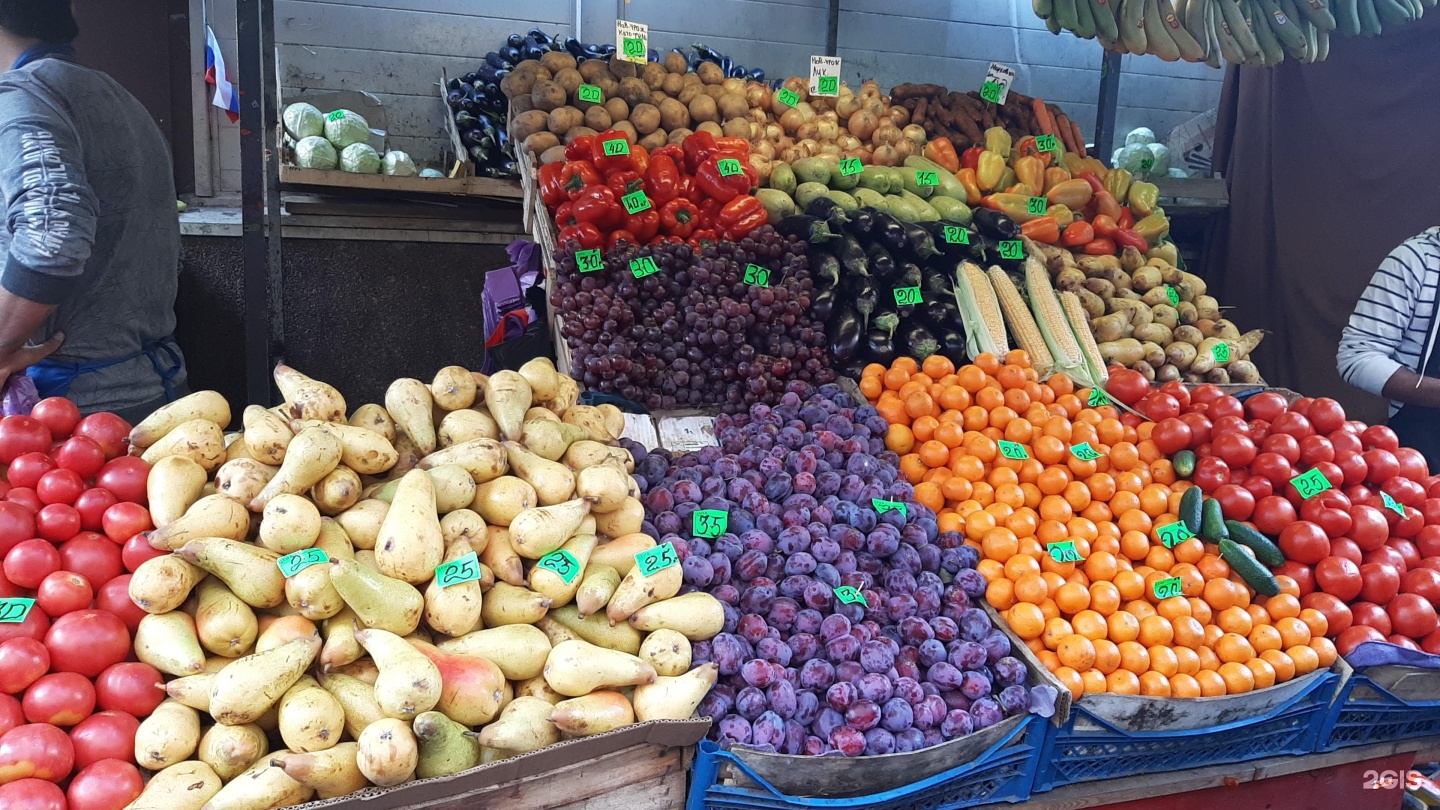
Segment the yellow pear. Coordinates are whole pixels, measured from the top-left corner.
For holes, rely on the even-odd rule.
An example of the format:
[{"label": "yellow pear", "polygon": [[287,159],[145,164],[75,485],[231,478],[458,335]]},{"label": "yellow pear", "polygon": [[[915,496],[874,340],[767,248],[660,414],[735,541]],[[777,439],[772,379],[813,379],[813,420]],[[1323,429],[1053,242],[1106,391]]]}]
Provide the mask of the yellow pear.
[{"label": "yellow pear", "polygon": [[476,381],[470,371],[460,366],[450,366],[440,369],[429,387],[435,405],[446,412],[469,408],[475,402],[477,391]]},{"label": "yellow pear", "polygon": [[224,396],[215,391],[199,391],[173,401],[151,413],[131,430],[129,437],[130,447],[143,449],[157,443],[173,430],[183,424],[197,419],[211,422],[223,429],[231,422],[231,410]]},{"label": "yellow pear", "polygon": [[274,607],[284,602],[284,577],[277,563],[281,555],[269,550],[238,541],[217,537],[195,539],[188,542],[177,553],[186,560],[209,572],[224,583],[238,597],[247,604],[259,608]]},{"label": "yellow pear", "polygon": [[135,734],[134,752],[136,764],[153,771],[162,770],[185,760],[195,752],[200,740],[200,725],[198,711],[172,700],[166,700],[141,722]]},{"label": "yellow pear", "polygon": [[523,425],[523,429],[520,441],[529,451],[550,462],[557,462],[572,443],[588,438],[588,433],[582,428],[562,422],[554,418],[541,418],[526,421]]},{"label": "yellow pear", "polygon": [[581,637],[548,615],[538,620],[534,625],[545,633],[552,646],[561,642],[581,638]]},{"label": "yellow pear", "polygon": [[436,440],[433,418],[433,398],[428,387],[417,379],[403,378],[394,381],[386,391],[384,400],[385,408],[394,421],[398,436],[408,439],[423,457],[435,452]]},{"label": "yellow pear", "polygon": [[448,465],[457,465],[465,469],[477,484],[490,481],[506,474],[508,467],[507,457],[504,447],[496,440],[480,438],[453,445],[433,452],[422,459],[419,465],[423,470]]},{"label": "yellow pear", "polygon": [[[591,502],[584,499],[573,499],[556,504],[529,509],[514,517],[509,527],[510,542],[517,554],[530,559],[537,560],[562,547],[568,539],[578,533],[583,521],[590,511]],[[542,495],[541,502],[545,501]]]},{"label": "yellow pear", "polygon": [[396,439],[395,423],[383,406],[373,403],[368,403],[357,408],[348,421],[349,425],[366,429],[384,437],[387,441],[393,443]]},{"label": "yellow pear", "polygon": [[[259,494],[278,471],[278,467],[268,465],[248,457],[240,457],[228,461],[216,471],[214,484],[216,493],[226,496],[242,504],[247,504]],[[237,440],[232,446],[243,446],[243,442]]]},{"label": "yellow pear", "polygon": [[277,466],[282,464],[286,456],[288,447],[295,435],[287,421],[276,413],[257,405],[250,405],[244,410],[243,419],[245,429],[242,439],[250,457],[265,464]]},{"label": "yellow pear", "polygon": [[474,738],[466,733],[466,728],[439,711],[430,711],[417,716],[412,723],[412,730],[419,743],[419,758],[416,770],[416,777],[422,779],[458,773],[475,767],[479,762],[480,746]]},{"label": "yellow pear", "polygon": [[[287,603],[301,615],[314,621],[327,619],[339,613],[346,606],[342,598],[331,582],[330,577],[331,565],[311,565],[287,578],[285,582],[285,594]],[[335,520],[322,517],[319,537],[314,546],[324,551],[329,559],[354,559],[354,550],[348,536]]]},{"label": "yellow pear", "polygon": [[488,413],[472,409],[462,409],[446,413],[437,429],[437,442],[440,449],[480,438],[498,440],[500,435],[498,427]]},{"label": "yellow pear", "polygon": [[153,524],[159,529],[182,517],[201,496],[208,479],[208,474],[204,467],[192,459],[184,456],[169,456],[160,460],[151,468],[147,483],[148,506]]},{"label": "yellow pear", "polygon": [[238,659],[217,674],[211,686],[210,713],[219,722],[233,724],[253,723],[269,710],[288,689],[295,684],[313,662],[320,649],[321,642],[318,636],[291,640],[279,647]]},{"label": "yellow pear", "polygon": [[545,700],[553,705],[563,701],[568,698],[552,689],[542,675],[519,682],[515,686],[515,697],[537,697]]},{"label": "yellow pear", "polygon": [[173,679],[164,684],[165,691],[169,697],[182,704],[208,714],[210,689],[215,673],[203,672]]},{"label": "yellow pear", "polygon": [[560,382],[562,377],[555,368],[551,360],[547,357],[539,357],[528,361],[518,370],[518,374],[524,378],[532,390],[534,401],[541,402],[553,399],[560,392]]},{"label": "yellow pear", "polygon": [[411,641],[412,645],[434,663],[440,674],[442,689],[436,709],[457,722],[471,726],[482,725],[492,720],[499,712],[506,682],[503,672],[492,661],[477,655],[468,655],[442,650],[428,643]]},{"label": "yellow pear", "polygon": [[264,731],[254,724],[228,726],[218,723],[211,726],[201,738],[196,757],[212,767],[222,780],[228,781],[237,777],[248,769],[269,751],[269,744]]},{"label": "yellow pear", "polygon": [[654,720],[684,720],[691,717],[705,696],[716,683],[718,676],[718,666],[712,661],[681,675],[672,677],[660,676],[651,684],[637,686],[632,697],[636,720],[643,722]]},{"label": "yellow pear", "polygon": [[360,770],[357,762],[358,744],[354,742],[344,742],[323,751],[307,753],[287,753],[271,757],[272,763],[284,770],[287,776],[306,786],[315,790],[317,797],[323,800],[344,797],[371,785]]},{"label": "yellow pear", "polygon": [[389,503],[375,499],[363,499],[354,506],[334,518],[345,531],[356,549],[373,549],[379,534],[380,528],[389,509]]},{"label": "yellow pear", "polygon": [[258,536],[259,544],[281,555],[289,554],[312,547],[318,539],[321,526],[321,516],[318,509],[312,501],[299,495],[281,494],[270,501],[263,511]]},{"label": "yellow pear", "polygon": [[526,585],[523,563],[511,544],[509,530],[503,526],[492,525],[487,527],[487,539],[485,549],[479,553],[481,561],[491,569],[497,578],[507,583],[518,587]]},{"label": "yellow pear", "polygon": [[287,775],[284,770],[272,763],[289,752],[281,750],[271,756],[263,757],[247,770],[229,782],[204,806],[204,810],[253,810],[286,807],[308,801],[315,794],[312,789],[299,783]]},{"label": "yellow pear", "polygon": [[550,720],[554,707],[548,701],[534,697],[517,697],[501,712],[500,717],[480,730],[477,737],[481,745],[488,748],[497,748],[516,753],[534,751],[559,741],[559,731]]},{"label": "yellow pear", "polygon": [[424,608],[424,597],[414,586],[400,580],[391,578],[369,568],[360,562],[357,554],[357,560],[333,560],[331,564],[331,582],[364,626],[378,628],[400,635],[408,635],[418,627]]},{"label": "yellow pear", "polygon": [[[445,584],[437,577],[430,582],[425,591],[425,622],[432,630],[450,636],[459,636],[476,629],[480,622],[483,596],[479,579]],[[469,543],[463,539],[458,539],[450,544],[443,560],[448,564],[469,558],[477,573],[479,564]]]},{"label": "yellow pear", "polygon": [[321,673],[317,679],[325,690],[331,693],[341,705],[345,718],[345,732],[352,737],[357,737],[362,730],[385,716],[378,703],[373,686],[357,678],[336,673]]},{"label": "yellow pear", "polygon": [[248,535],[250,527],[250,516],[244,506],[230,497],[216,494],[200,498],[191,505],[182,516],[149,533],[148,539],[152,547],[161,550],[177,551],[191,540],[215,537],[241,541]]},{"label": "yellow pear", "polygon": [[635,566],[635,556],[640,553],[657,547],[655,539],[646,534],[638,533],[622,535],[598,546],[591,558],[591,565],[606,565],[617,571],[623,579]]},{"label": "yellow pear", "polygon": [[148,614],[142,618],[137,627],[133,644],[137,659],[154,667],[164,673],[176,676],[187,676],[201,672],[204,666],[205,656],[197,636],[194,620],[187,614],[177,611],[163,614]]},{"label": "yellow pear", "polygon": [[523,680],[541,675],[552,646],[544,633],[532,625],[518,624],[481,630],[441,642],[438,647],[445,652],[482,657],[494,663],[508,680]]},{"label": "yellow pear", "polygon": [[645,575],[638,565],[631,568],[607,604],[606,616],[613,623],[618,623],[626,620],[637,611],[645,606],[676,596],[683,585],[683,567],[677,563]]},{"label": "yellow pear", "polygon": [[658,629],[646,635],[638,653],[639,657],[648,662],[655,668],[659,676],[675,677],[685,674],[691,667],[693,651],[690,640],[684,635],[677,631],[669,629]]},{"label": "yellow pear", "polygon": [[194,419],[178,425],[160,440],[143,451],[141,458],[152,466],[164,457],[175,455],[185,456],[198,463],[208,471],[212,471],[219,467],[226,459],[225,439],[222,429],[215,423],[205,419]]},{"label": "yellow pear", "polygon": [[632,654],[638,654],[642,644],[642,635],[637,629],[625,623],[611,625],[603,614],[593,614],[583,618],[579,616],[577,606],[569,605],[549,611],[548,617],[572,631],[576,636],[595,645]]},{"label": "yellow pear", "polygon": [[654,668],[648,663],[634,655],[600,647],[584,641],[572,640],[555,646],[547,658],[544,669],[545,680],[559,693],[570,696],[581,696],[597,690],[650,683],[657,677]]},{"label": "yellow pear", "polygon": [[425,583],[433,578],[435,569],[443,559],[445,551],[436,506],[434,485],[429,475],[419,470],[412,470],[403,477],[381,527],[374,550],[380,572],[386,576],[413,584]]},{"label": "yellow pear", "polygon": [[683,634],[691,641],[709,640],[722,631],[725,619],[723,606],[718,599],[702,591],[696,591],[655,602],[637,610],[628,619],[630,625],[640,631],[651,632],[663,629],[675,630]]},{"label": "yellow pear", "polygon": [[398,460],[399,454],[390,439],[378,432],[359,426],[332,424],[331,428],[341,443],[341,464],[362,475],[380,475],[392,469]]},{"label": "yellow pear", "polygon": [[510,472],[531,484],[536,491],[540,505],[549,506],[569,500],[575,492],[576,478],[573,472],[566,466],[547,459],[529,451],[519,442],[510,441],[503,443],[507,454]]},{"label": "yellow pear", "polygon": [[597,543],[597,537],[592,534],[577,534],[569,539],[555,554],[560,555],[547,562],[543,560],[531,567],[529,574],[529,584],[532,589],[549,598],[554,606],[562,606],[571,603],[581,586],[585,568]]},{"label": "yellow pear", "polygon": [[221,779],[209,766],[202,762],[193,760],[181,762],[166,768],[155,774],[147,783],[141,795],[127,806],[126,810],[200,810],[223,786]]},{"label": "yellow pear", "polygon": [[286,451],[286,457],[279,470],[260,493],[247,505],[252,512],[260,512],[271,499],[281,494],[300,494],[308,490],[338,466],[341,456],[342,446],[335,434],[328,426],[308,427],[294,437]]},{"label": "yellow pear", "polygon": [[368,628],[357,632],[356,637],[379,667],[379,675],[375,684],[375,692],[378,703],[386,715],[408,721],[421,713],[433,709],[440,699],[442,691],[441,675],[435,664],[426,656],[403,638],[383,630]]},{"label": "yellow pear", "polygon": [[333,517],[349,509],[360,500],[363,488],[359,474],[341,463],[310,490],[310,496],[321,515]]},{"label": "yellow pear", "polygon": [[620,692],[601,690],[579,697],[572,698],[555,705],[550,719],[560,731],[576,736],[587,736],[606,732],[635,722],[635,712],[629,701]]},{"label": "yellow pear", "polygon": [[401,784],[412,779],[419,761],[419,748],[418,743],[408,723],[399,719],[387,717],[372,724],[364,729],[357,738],[357,765],[368,780],[378,786],[385,787]]},{"label": "yellow pear", "polygon": [[457,540],[465,541],[473,552],[482,553],[488,545],[488,534],[486,524],[479,514],[468,508],[462,508],[450,512],[441,519],[440,523],[443,540],[447,548]]},{"label": "yellow pear", "polygon": [[644,505],[634,496],[625,499],[614,511],[596,515],[596,533],[607,538],[615,538],[631,535],[646,536],[641,534],[645,517]]},{"label": "yellow pear", "polygon": [[235,595],[221,582],[213,577],[207,577],[197,588],[198,603],[194,618],[197,636],[201,645],[212,654],[232,658],[239,657],[249,651],[258,636],[258,622],[252,609]]},{"label": "yellow pear", "polygon": [[345,400],[338,390],[323,382],[315,380],[284,364],[278,364],[273,373],[277,387],[286,401],[284,410],[291,419],[316,419],[328,422],[344,423],[346,408]]},{"label": "yellow pear", "polygon": [[586,569],[584,578],[575,596],[575,602],[579,618],[583,619],[601,612],[606,606],[621,582],[621,575],[613,568],[608,565],[595,564],[592,551],[592,559]]},{"label": "yellow pear", "polygon": [[145,560],[133,573],[128,588],[130,599],[141,609],[152,614],[162,614],[176,610],[185,602],[194,587],[207,576],[207,572],[179,556],[172,554]]},{"label": "yellow pear", "polygon": [[504,582],[497,582],[485,596],[482,606],[482,619],[485,626],[492,627],[514,624],[532,624],[544,616],[550,605],[550,600],[542,595],[525,588],[516,587]]},{"label": "yellow pear", "polygon": [[513,519],[522,512],[537,505],[538,495],[529,483],[515,476],[505,475],[478,485],[471,506],[490,526],[508,527]]},{"label": "yellow pear", "polygon": [[335,746],[343,737],[345,720],[344,710],[339,701],[307,674],[281,696],[278,706],[278,721],[281,738],[290,750],[303,753],[325,750]]},{"label": "yellow pear", "polygon": [[327,671],[348,665],[360,658],[363,654],[363,650],[354,636],[360,625],[360,620],[353,610],[347,604],[334,616],[323,621],[323,628],[325,639],[320,658],[321,667]]}]

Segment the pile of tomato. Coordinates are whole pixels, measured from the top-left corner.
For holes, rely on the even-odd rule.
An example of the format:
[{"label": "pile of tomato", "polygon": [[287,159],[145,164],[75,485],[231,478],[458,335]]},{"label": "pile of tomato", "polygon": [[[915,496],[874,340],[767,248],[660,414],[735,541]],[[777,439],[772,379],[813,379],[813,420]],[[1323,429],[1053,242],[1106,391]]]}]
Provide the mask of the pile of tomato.
[{"label": "pile of tomato", "polygon": [[152,525],[146,505],[149,464],[126,454],[130,425],[113,414],[101,413],[82,418],[74,404],[60,397],[42,400],[30,414],[0,418],[0,462],[8,466],[0,490],[0,700],[0,807],[33,810],[121,810],[140,794],[144,783],[133,757],[138,724],[163,701],[162,676],[153,666],[131,660],[131,636],[144,614],[128,598],[129,572],[155,554],[142,535]]},{"label": "pile of tomato", "polygon": [[[1190,449],[1198,457],[1190,480],[1219,502],[1227,519],[1249,521],[1276,541],[1286,561],[1272,571],[1293,578],[1299,585],[1303,605],[1323,612],[1342,655],[1365,641],[1384,641],[1440,655],[1440,475],[1432,475],[1422,453],[1402,446],[1390,428],[1348,419],[1342,406],[1332,399],[1301,397],[1292,402],[1277,392],[1262,392],[1241,401],[1212,385],[1189,389],[1175,382],[1154,390],[1137,372],[1114,369],[1106,392],[1156,421],[1151,440],[1168,456]],[[1294,480],[1313,470],[1321,476],[1302,493]]]}]

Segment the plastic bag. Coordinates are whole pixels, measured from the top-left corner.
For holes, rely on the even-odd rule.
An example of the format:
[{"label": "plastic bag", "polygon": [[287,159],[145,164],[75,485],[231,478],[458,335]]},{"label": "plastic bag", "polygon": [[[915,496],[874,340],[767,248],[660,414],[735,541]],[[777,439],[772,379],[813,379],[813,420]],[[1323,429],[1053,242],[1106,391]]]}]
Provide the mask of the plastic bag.
[{"label": "plastic bag", "polygon": [[10,376],[6,381],[3,393],[0,397],[0,410],[4,416],[21,415],[29,415],[33,408],[40,400],[38,390],[33,380],[23,373],[18,373]]}]

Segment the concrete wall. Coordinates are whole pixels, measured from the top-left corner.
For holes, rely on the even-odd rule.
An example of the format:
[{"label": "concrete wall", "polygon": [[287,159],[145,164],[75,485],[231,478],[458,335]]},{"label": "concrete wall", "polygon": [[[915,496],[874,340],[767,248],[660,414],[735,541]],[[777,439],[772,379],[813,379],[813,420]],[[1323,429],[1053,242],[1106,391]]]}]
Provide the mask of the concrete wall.
[{"label": "concrete wall", "polygon": [[[454,74],[467,72],[510,33],[536,27],[566,34],[573,32],[574,0],[348,0],[342,3],[313,0],[275,0],[281,79],[287,90],[360,90],[376,94],[389,109],[391,144],[424,159],[438,159],[443,148],[443,110],[436,94],[442,68]],[[1051,35],[1023,0],[841,0],[838,48],[846,80],[877,78],[885,88],[904,81],[934,82],[958,89],[978,88],[991,60],[1017,68],[1016,90],[1060,104],[1088,135],[1093,132],[1102,53],[1098,42]],[[652,47],[665,51],[703,41],[749,67],[764,68],[769,76],[808,75],[808,56],[825,52],[828,0],[708,0],[704,3],[654,0],[581,0],[581,35],[587,41],[611,41],[618,7],[626,18],[650,25]],[[1222,73],[1204,65],[1170,64],[1150,56],[1124,58],[1118,134],[1145,124],[1161,135],[1218,102]],[[215,154],[207,168],[220,192],[239,190],[238,128],[208,106]],[[229,64],[235,65],[234,0],[211,0],[211,21]],[[197,18],[201,0],[191,0]]]}]

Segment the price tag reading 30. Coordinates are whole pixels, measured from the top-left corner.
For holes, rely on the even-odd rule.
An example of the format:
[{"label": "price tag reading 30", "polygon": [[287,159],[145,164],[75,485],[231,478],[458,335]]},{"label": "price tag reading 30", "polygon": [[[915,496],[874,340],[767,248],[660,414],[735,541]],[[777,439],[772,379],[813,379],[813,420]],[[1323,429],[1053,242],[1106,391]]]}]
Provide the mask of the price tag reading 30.
[{"label": "price tag reading 30", "polygon": [[842,61],[840,57],[812,55],[810,59],[810,77],[809,91],[811,95],[818,96],[834,97],[838,96],[838,85]]},{"label": "price tag reading 30", "polygon": [[769,287],[770,269],[751,264],[746,267],[743,279],[745,283],[763,287]]},{"label": "price tag reading 30", "polygon": [[1059,151],[1057,137],[1054,135],[1042,135],[1036,137],[1036,150],[1043,152],[1052,152]]},{"label": "price tag reading 30", "polygon": [[998,441],[1000,454],[1005,458],[1015,460],[1023,460],[1031,458],[1027,449],[1023,444],[1007,441]]},{"label": "price tag reading 30", "polygon": [[1319,469],[1312,469],[1291,479],[1291,484],[1295,486],[1302,499],[1306,500],[1332,488],[1332,484]]},{"label": "price tag reading 30", "polygon": [[668,542],[654,548],[635,554],[636,565],[642,577],[649,577],[663,570],[679,564],[678,556],[673,545]]},{"label": "price tag reading 30", "polygon": [[647,256],[635,259],[630,262],[630,268],[635,278],[642,278],[660,272],[653,258]]},{"label": "price tag reading 30", "polygon": [[834,589],[834,594],[839,601],[844,604],[853,604],[857,603],[867,608],[869,607],[868,602],[860,590],[852,586],[842,586]]},{"label": "price tag reading 30", "polygon": [[721,510],[696,510],[692,515],[692,534],[697,537],[712,539],[724,534],[728,529],[728,512]]},{"label": "price tag reading 30", "polygon": [[13,624],[25,622],[34,605],[36,600],[32,598],[15,597],[11,598],[0,599],[0,624]]},{"label": "price tag reading 30", "polygon": [[944,241],[949,244],[959,244],[966,245],[970,244],[969,233],[967,228],[959,226],[948,226],[944,226],[943,235]]},{"label": "price tag reading 30", "polygon": [[1053,561],[1059,564],[1082,562],[1074,541],[1061,541],[1063,542],[1047,543],[1046,548]]},{"label": "price tag reading 30", "polygon": [[477,554],[473,552],[453,561],[443,563],[435,569],[435,581],[443,588],[474,581],[478,581],[481,577],[480,566]]},{"label": "price tag reading 30", "polygon": [[1163,545],[1168,549],[1196,536],[1182,519],[1160,527],[1156,531]]},{"label": "price tag reading 30", "polygon": [[878,499],[872,499],[872,504],[877,514],[883,514],[889,511],[898,511],[903,516],[907,516],[907,507],[904,502]]},{"label": "price tag reading 30", "polygon": [[1024,256],[1023,242],[1019,240],[1005,240],[998,243],[1000,255],[1002,259],[1011,260],[1022,260]]},{"label": "price tag reading 30", "polygon": [[595,272],[603,269],[604,265],[602,256],[600,250],[596,249],[577,251],[576,259],[579,272],[584,273]]},{"label": "price tag reading 30", "polygon": [[276,562],[284,577],[288,578],[311,566],[330,562],[328,556],[324,550],[319,548],[309,548],[280,557]]},{"label": "price tag reading 30", "polygon": [[1027,213],[1036,216],[1042,216],[1046,214],[1048,210],[1048,198],[1036,196],[1027,198]]},{"label": "price tag reading 30", "polygon": [[562,549],[551,553],[541,558],[536,565],[537,568],[547,570],[559,576],[566,585],[571,584],[580,573],[581,569],[577,559],[568,551]]},{"label": "price tag reading 30", "polygon": [[1183,583],[1181,577],[1173,577],[1155,581],[1152,588],[1152,592],[1157,600],[1161,600],[1182,595],[1183,591]]},{"label": "price tag reading 30", "polygon": [[643,64],[647,63],[648,47],[648,25],[625,20],[616,20],[616,48],[619,56],[622,60],[638,64]]}]

